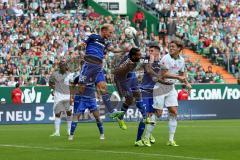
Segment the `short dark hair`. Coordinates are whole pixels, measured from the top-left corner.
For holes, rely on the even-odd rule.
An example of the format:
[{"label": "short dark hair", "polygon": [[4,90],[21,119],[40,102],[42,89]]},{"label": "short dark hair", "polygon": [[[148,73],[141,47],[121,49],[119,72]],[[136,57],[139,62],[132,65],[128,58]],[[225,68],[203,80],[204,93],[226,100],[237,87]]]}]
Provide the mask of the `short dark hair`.
[{"label": "short dark hair", "polygon": [[140,52],[140,49],[138,48],[133,47],[133,49],[132,47],[130,51],[129,52],[129,56],[130,60],[134,55],[136,55],[137,52]]},{"label": "short dark hair", "polygon": [[15,88],[17,88],[21,85],[19,83],[16,83]]},{"label": "short dark hair", "polygon": [[157,45],[150,45],[149,48],[153,48],[159,50],[160,52],[160,47]]},{"label": "short dark hair", "polygon": [[186,84],[182,85],[182,89],[186,89],[186,85],[184,85]]}]

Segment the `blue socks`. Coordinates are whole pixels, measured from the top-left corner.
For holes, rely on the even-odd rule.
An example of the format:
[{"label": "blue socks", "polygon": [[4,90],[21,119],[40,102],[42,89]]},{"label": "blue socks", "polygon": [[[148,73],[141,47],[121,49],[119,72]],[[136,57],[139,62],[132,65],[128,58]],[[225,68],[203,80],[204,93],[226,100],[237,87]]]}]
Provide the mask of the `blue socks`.
[{"label": "blue socks", "polygon": [[101,122],[96,122],[97,124],[97,126],[101,135],[102,134],[104,133],[103,123]]},{"label": "blue socks", "polygon": [[72,120],[71,126],[70,135],[74,135],[74,132],[77,126],[77,122],[73,122]]},{"label": "blue socks", "polygon": [[140,121],[138,128],[137,136],[136,141],[137,141],[141,140],[145,127],[145,123],[142,121]]},{"label": "blue socks", "polygon": [[[75,130],[77,126],[77,122],[72,122],[71,125],[70,135],[74,135]],[[97,126],[101,135],[102,134],[104,133],[103,123],[101,122],[96,122],[97,124]]]},{"label": "blue socks", "polygon": [[129,106],[124,103],[123,104],[121,108],[121,111],[124,111],[124,114],[120,117],[118,118],[121,120],[122,120],[124,116],[127,111]]},{"label": "blue socks", "polygon": [[143,104],[143,101],[141,100],[136,100],[136,106],[139,110],[145,120],[147,113],[146,115],[146,110]]}]

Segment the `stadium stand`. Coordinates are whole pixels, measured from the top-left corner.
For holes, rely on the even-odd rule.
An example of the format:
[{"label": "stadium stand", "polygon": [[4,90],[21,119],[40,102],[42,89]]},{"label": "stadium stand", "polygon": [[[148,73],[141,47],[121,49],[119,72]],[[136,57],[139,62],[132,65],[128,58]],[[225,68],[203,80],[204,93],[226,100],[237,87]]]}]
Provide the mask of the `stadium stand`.
[{"label": "stadium stand", "polygon": [[[48,85],[49,74],[55,69],[60,58],[75,59],[83,52],[74,49],[81,40],[88,34],[89,30],[86,30],[86,26],[90,26],[92,32],[98,32],[103,23],[114,23],[115,29],[113,44],[118,47],[125,38],[121,28],[128,27],[131,23],[129,19],[118,16],[114,19],[110,16],[102,16],[95,12],[91,6],[86,6],[84,0],[74,1],[53,1],[30,1],[12,1],[8,3],[0,3],[0,13],[1,17],[0,24],[0,86],[13,86],[19,81],[21,86],[32,85]],[[190,1],[188,5],[182,4],[178,1],[171,4],[166,1],[164,5],[169,14],[165,17],[165,23],[168,16],[173,17],[177,23],[175,24],[177,29],[173,32],[183,37],[188,47],[205,56],[210,58],[217,64],[221,64],[228,67],[229,71],[237,76],[239,73],[239,40],[240,36],[232,36],[239,35],[239,26],[236,22],[237,17],[239,21],[238,13],[234,6],[234,1],[226,7],[222,9],[224,18],[219,17],[212,20],[207,14],[211,13],[216,14],[216,11],[208,7],[214,4],[205,5],[207,1],[200,4]],[[141,30],[137,31],[142,53],[146,53],[148,49],[147,45],[150,43],[156,43],[160,45],[162,54],[166,54],[168,51],[167,46],[153,34],[148,35],[145,27]],[[108,82],[112,82],[112,77],[111,73],[114,66],[119,60],[119,57],[113,55],[113,53],[108,53],[105,65],[105,70]],[[161,9],[162,1],[149,1],[141,1],[138,3],[152,11],[158,16],[162,15]],[[188,62],[188,69],[189,73],[202,67],[201,66]],[[193,83],[203,83],[196,74],[195,76],[189,77]],[[223,78],[217,81],[214,80],[210,83],[223,83]],[[206,73],[203,69],[201,78],[205,77]],[[218,6],[223,7],[223,3],[213,5]],[[187,15],[197,15],[194,17],[187,17]],[[220,32],[215,30],[220,27]],[[169,34],[168,40],[172,37]],[[210,25],[210,21],[215,22]],[[140,76],[143,71],[139,71]],[[224,50],[228,51],[226,55]],[[166,23],[168,27],[170,23]],[[206,12],[210,9],[211,12]],[[194,12],[194,14],[187,13]]]},{"label": "stadium stand", "polygon": [[176,26],[176,35],[181,36],[185,41],[186,46],[198,53],[210,59],[212,63],[217,65],[224,66],[226,70],[235,76],[236,78],[239,77],[240,63],[239,64],[240,54],[240,49],[239,45],[240,41],[240,36],[239,20],[240,22],[239,4],[240,2],[235,0],[229,1],[225,0],[221,1],[215,0],[211,1],[205,0],[188,0],[190,1],[182,0],[138,0],[137,4],[141,6],[153,14],[160,19],[164,17],[164,21],[168,30],[170,20],[174,19]]}]

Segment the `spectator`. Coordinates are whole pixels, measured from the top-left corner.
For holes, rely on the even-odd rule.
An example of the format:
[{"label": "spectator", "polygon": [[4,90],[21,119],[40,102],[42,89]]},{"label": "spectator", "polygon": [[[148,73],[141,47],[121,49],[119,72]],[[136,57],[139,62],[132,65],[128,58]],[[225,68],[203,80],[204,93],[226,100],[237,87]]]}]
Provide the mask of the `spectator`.
[{"label": "spectator", "polygon": [[40,77],[37,82],[38,85],[46,85],[47,83],[46,77],[44,72],[42,70],[42,73]]},{"label": "spectator", "polygon": [[182,88],[180,92],[179,90],[178,96],[178,100],[188,100],[189,94],[190,91],[187,91],[186,89],[186,85],[182,85]]},{"label": "spectator", "polygon": [[17,82],[15,81],[15,77],[14,76],[10,74],[10,76],[9,74],[10,79],[7,83],[7,86],[12,87],[16,86]]},{"label": "spectator", "polygon": [[17,83],[14,90],[12,91],[11,95],[12,99],[12,103],[15,104],[22,104],[22,99],[21,101],[22,97],[22,92],[19,86],[19,83]]},{"label": "spectator", "polygon": [[167,27],[163,17],[161,18],[160,19],[158,30],[159,36],[159,40],[162,40],[163,41],[163,45],[166,45],[165,38],[167,31]]},{"label": "spectator", "polygon": [[[82,0],[78,1],[73,0],[57,1],[56,0],[48,1],[30,0],[32,1],[22,1],[24,5],[19,5],[14,2],[8,7],[0,2],[0,15],[4,14],[0,20],[0,86],[12,85],[13,81],[9,82],[9,75],[11,74],[19,79],[19,83],[22,85],[36,84],[36,80],[38,85],[47,84],[47,78],[51,73],[61,57],[68,57],[72,58],[72,50],[84,37],[92,32],[97,32],[103,23],[110,22],[114,22],[111,16],[105,17],[96,13],[91,7],[83,9]],[[239,31],[238,10],[236,6],[231,4],[230,7],[223,8],[225,2],[220,5],[214,1],[208,1],[208,3],[197,1],[165,1],[145,0],[149,9],[153,9],[156,14],[161,15],[160,21],[166,23],[168,18],[171,17],[171,21],[176,24],[169,28],[170,23],[168,23],[169,38],[174,37],[177,32],[182,37],[187,47],[197,48],[198,53],[208,56],[217,63],[221,62],[225,52],[228,51],[229,59],[229,71],[236,76],[239,74],[240,67],[239,60],[239,45],[240,35]],[[168,50],[167,43],[164,43],[164,37],[159,39],[152,33],[148,35],[146,27],[144,28],[137,23],[136,26],[141,51],[146,55],[148,50],[148,43],[156,43],[160,46],[162,54],[167,54]],[[128,17],[122,19],[119,15],[114,23],[116,30],[113,34],[114,40],[114,46],[118,48],[124,40],[123,28],[131,25]],[[200,84],[205,76],[205,71],[198,71],[199,66],[195,64],[189,64],[189,71],[191,75],[191,82]],[[119,60],[119,56],[109,56],[106,62],[105,69],[110,83],[112,75],[108,76]],[[218,4],[223,11],[219,18],[214,17]],[[16,16],[9,15],[8,9],[13,10]],[[200,15],[202,18],[191,18],[193,15]],[[80,51],[74,51],[77,55],[83,53]],[[161,26],[156,26],[162,31]],[[213,45],[215,50],[210,49]],[[45,71],[43,76],[41,70]],[[91,30],[86,26],[91,26]],[[213,81],[218,81],[214,78]],[[77,10],[72,11],[73,8]],[[216,47],[217,53],[215,51]]]},{"label": "spectator", "polygon": [[133,17],[133,21],[132,19],[133,23],[135,23],[137,25],[138,23],[141,29],[145,27],[143,26],[145,17],[143,12],[138,8],[136,12]]},{"label": "spectator", "polygon": [[77,9],[77,7],[74,1],[72,0],[68,0],[66,3],[65,9],[68,10],[73,10]]},{"label": "spectator", "polygon": [[[170,31],[170,38],[176,34],[180,35],[185,42],[186,46],[207,57],[213,61],[217,65],[222,65],[227,64],[226,67],[236,78],[240,71],[239,70],[240,63],[239,62],[240,58],[239,53],[240,53],[239,44],[240,39],[239,26],[240,19],[239,12],[239,7],[236,6],[239,5],[239,1],[218,1],[220,0],[204,1],[189,0],[187,1],[160,1],[145,0],[143,6],[147,9],[151,9],[151,6],[156,6],[151,10],[159,16],[157,17],[163,17],[166,21],[166,18],[174,18],[176,22],[177,27],[177,31],[175,34],[174,30],[169,30],[169,24],[168,27],[168,31]],[[226,63],[225,52],[227,51],[226,48],[230,48],[231,56],[230,54],[229,59],[230,63]],[[234,57],[237,55],[237,58]]]},{"label": "spectator", "polygon": [[206,72],[206,76],[204,77],[202,82],[205,83],[213,83],[213,78],[211,74],[211,73]]},{"label": "spectator", "polygon": [[168,18],[167,27],[168,41],[169,42],[173,39],[176,33],[177,29],[176,23],[175,22],[172,18]]}]

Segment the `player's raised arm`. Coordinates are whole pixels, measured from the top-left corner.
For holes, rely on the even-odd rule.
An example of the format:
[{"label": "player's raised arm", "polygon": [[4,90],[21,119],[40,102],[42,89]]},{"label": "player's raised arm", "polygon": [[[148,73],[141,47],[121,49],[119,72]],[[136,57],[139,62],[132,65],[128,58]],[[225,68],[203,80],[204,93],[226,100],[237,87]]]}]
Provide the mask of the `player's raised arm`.
[{"label": "player's raised arm", "polygon": [[182,76],[169,72],[169,68],[168,63],[171,63],[163,58],[160,63],[161,70],[162,70],[161,74],[163,78],[176,79],[182,82],[183,82],[185,78]]},{"label": "player's raised arm", "polygon": [[81,49],[86,47],[87,45],[91,40],[92,39],[94,39],[94,34],[92,34],[88,36],[83,39],[78,45],[75,49],[81,50]]},{"label": "player's raised arm", "polygon": [[164,72],[162,72],[162,77],[165,78],[175,79],[179,80],[179,81],[184,83],[186,81],[186,77],[184,76],[179,75],[170,73],[171,72],[166,71]]},{"label": "player's raised arm", "polygon": [[85,48],[87,44],[85,41],[81,41],[75,48],[75,50],[82,50],[82,48]]},{"label": "player's raised arm", "polygon": [[117,54],[120,53],[124,53],[129,51],[126,47],[125,49],[119,48],[114,48],[114,46],[110,45],[107,49],[107,50]]},{"label": "player's raised arm", "polygon": [[185,80],[183,82],[186,86],[188,89],[189,94],[192,88],[191,84],[188,82],[187,77],[187,73],[185,70],[184,72],[180,72],[179,75],[185,77]]},{"label": "player's raised arm", "polygon": [[152,67],[152,63],[150,62],[145,64],[144,65],[144,69],[146,70],[147,74],[148,74],[152,77],[158,77],[159,76],[158,73],[155,72]]}]

